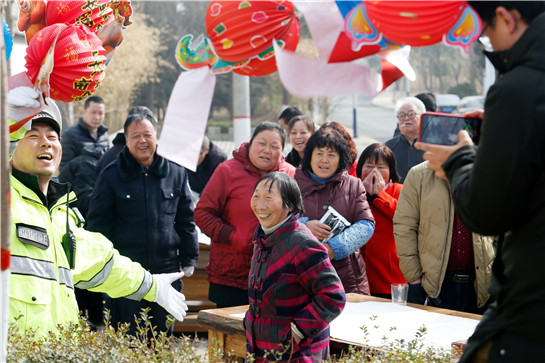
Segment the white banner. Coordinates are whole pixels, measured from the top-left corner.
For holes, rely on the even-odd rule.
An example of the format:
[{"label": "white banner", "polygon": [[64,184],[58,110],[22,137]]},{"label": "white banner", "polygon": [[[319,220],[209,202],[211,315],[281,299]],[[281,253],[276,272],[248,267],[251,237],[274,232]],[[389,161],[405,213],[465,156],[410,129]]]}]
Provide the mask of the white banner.
[{"label": "white banner", "polygon": [[274,41],[275,55],[280,79],[285,88],[292,94],[299,97],[326,97],[340,95],[363,94],[372,97],[376,96],[382,89],[382,82],[380,74],[370,68],[354,63],[333,63],[329,64],[325,61],[306,58],[289,51],[281,49]]},{"label": "white banner", "polygon": [[209,113],[216,80],[215,76],[206,66],[198,69],[182,72],[179,77],[172,91],[167,108],[158,148],[158,154],[193,171],[197,169],[197,163]]}]

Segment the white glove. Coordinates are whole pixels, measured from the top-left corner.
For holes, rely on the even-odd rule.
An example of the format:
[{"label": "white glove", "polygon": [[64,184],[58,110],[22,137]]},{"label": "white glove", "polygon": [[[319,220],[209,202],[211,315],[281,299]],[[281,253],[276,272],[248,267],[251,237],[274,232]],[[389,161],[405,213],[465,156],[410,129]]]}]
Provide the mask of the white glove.
[{"label": "white glove", "polygon": [[174,316],[176,320],[183,321],[183,317],[185,316],[188,309],[187,305],[184,303],[185,299],[184,295],[170,285],[175,281],[182,278],[184,276],[184,272],[175,272],[177,273],[154,274],[153,277],[157,284],[156,302]]},{"label": "white glove", "polygon": [[11,106],[28,107],[33,108],[40,107],[40,103],[38,99],[40,95],[40,93],[34,89],[29,87],[18,87],[9,91],[7,97],[7,103]]},{"label": "white glove", "polygon": [[[7,97],[8,113],[8,117],[17,122],[32,115],[37,114],[42,108],[40,93],[34,89],[29,87],[18,87],[9,91]],[[24,125],[25,129],[29,130],[31,126],[30,121]]]},{"label": "white glove", "polygon": [[191,277],[194,273],[195,267],[193,266],[185,266],[187,267],[183,267],[183,271],[185,276],[187,277]]}]

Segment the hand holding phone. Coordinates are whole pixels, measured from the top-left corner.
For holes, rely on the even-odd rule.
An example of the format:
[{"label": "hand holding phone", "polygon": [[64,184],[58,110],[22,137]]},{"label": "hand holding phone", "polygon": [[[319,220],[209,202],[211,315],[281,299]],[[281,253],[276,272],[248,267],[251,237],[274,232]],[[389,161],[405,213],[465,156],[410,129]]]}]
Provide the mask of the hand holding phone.
[{"label": "hand holding phone", "polygon": [[469,134],[474,144],[477,144],[480,136],[481,119],[475,118],[467,118],[463,116],[430,112],[422,114],[421,119],[419,137],[418,141],[427,143],[445,145],[455,145],[458,141],[457,135],[459,131],[465,129]]}]

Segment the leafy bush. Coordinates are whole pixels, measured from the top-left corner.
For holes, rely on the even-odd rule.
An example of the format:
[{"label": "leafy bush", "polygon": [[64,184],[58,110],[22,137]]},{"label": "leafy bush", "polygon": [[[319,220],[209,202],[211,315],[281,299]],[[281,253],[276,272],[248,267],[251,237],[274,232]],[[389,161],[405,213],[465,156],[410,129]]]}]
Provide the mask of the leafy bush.
[{"label": "leafy bush", "polygon": [[[197,355],[195,349],[198,341],[184,336],[180,338],[167,336],[165,332],[158,332],[148,319],[147,311],[142,311],[141,320],[137,321],[137,332],[136,336],[127,335],[128,325],[122,325],[117,331],[108,323],[104,331],[92,331],[84,320],[80,319],[79,323],[66,326],[58,326],[57,334],[51,333],[45,337],[36,337],[32,331],[21,335],[16,324],[9,327],[8,355],[7,362],[128,362],[201,362],[208,358]],[[175,323],[173,319],[169,323]],[[109,319],[107,315],[107,323]]]},{"label": "leafy bush", "polygon": [[[196,350],[198,340],[184,336],[180,337],[168,336],[163,332],[157,332],[156,327],[152,326],[145,310],[141,314],[141,320],[137,321],[137,336],[127,335],[128,326],[123,324],[117,331],[109,324],[108,313],[106,317],[106,327],[104,331],[92,331],[82,318],[79,323],[68,326],[59,326],[57,334],[52,333],[45,337],[37,337],[31,332],[22,335],[15,325],[9,327],[8,362],[128,362],[202,362],[213,361],[234,362],[241,361],[228,352],[224,354],[220,349],[212,349],[210,354],[197,355]],[[378,348],[359,346],[352,346],[340,356],[332,356],[330,362],[340,363],[375,362],[449,363],[453,360],[450,351],[438,349],[425,348],[423,343],[426,333],[426,328],[422,326],[411,341],[398,340],[390,341],[384,336],[384,344]],[[367,326],[363,326],[364,337],[369,335]],[[252,355],[247,355],[247,362],[256,361]],[[282,355],[269,352],[269,359]],[[173,318],[170,323],[174,323]]]},{"label": "leafy bush", "polygon": [[[334,358],[331,362],[344,363],[364,362],[399,363],[409,362],[418,363],[448,363],[452,362],[452,353],[448,350],[428,347],[424,347],[423,341],[427,332],[426,326],[422,326],[416,333],[415,338],[409,341],[402,339],[390,341],[385,337],[382,338],[384,343],[380,347],[374,348],[367,348],[351,346],[348,353],[338,358]],[[364,337],[369,336],[368,327],[364,325],[361,329],[364,331]]]}]

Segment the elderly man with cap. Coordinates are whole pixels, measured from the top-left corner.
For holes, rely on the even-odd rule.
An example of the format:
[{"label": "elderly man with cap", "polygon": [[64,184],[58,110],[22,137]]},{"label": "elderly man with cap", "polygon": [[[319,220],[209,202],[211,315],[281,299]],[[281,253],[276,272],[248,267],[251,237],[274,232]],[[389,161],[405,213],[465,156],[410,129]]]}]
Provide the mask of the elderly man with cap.
[{"label": "elderly man with cap", "polygon": [[11,140],[18,142],[11,159],[12,172],[10,176],[11,210],[11,272],[9,321],[16,324],[22,333],[31,330],[39,337],[55,331],[58,324],[78,323],[78,308],[74,293],[74,287],[105,293],[113,297],[125,297],[137,300],[156,301],[179,320],[183,320],[186,308],[184,296],[172,287],[171,283],[183,276],[183,272],[177,273],[152,275],[138,264],[119,254],[104,236],[84,230],[81,226],[83,222],[70,206],[75,201],[75,195],[69,191],[69,185],[56,182],[52,177],[57,170],[62,156],[62,149],[59,138],[61,131],[60,113],[52,100],[43,101],[39,93],[29,88],[16,88],[8,94]]}]

